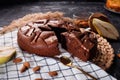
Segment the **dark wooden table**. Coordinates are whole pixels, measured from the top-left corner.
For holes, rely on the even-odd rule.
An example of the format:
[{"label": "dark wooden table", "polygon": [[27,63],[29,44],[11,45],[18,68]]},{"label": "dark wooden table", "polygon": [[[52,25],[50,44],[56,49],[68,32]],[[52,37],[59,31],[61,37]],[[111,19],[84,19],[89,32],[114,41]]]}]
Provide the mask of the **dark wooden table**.
[{"label": "dark wooden table", "polygon": [[[75,0],[77,1],[51,1],[53,2],[47,1],[43,1],[35,0],[37,1],[25,2],[12,3],[1,5],[0,8],[0,27],[7,25],[13,20],[24,16],[24,15],[37,12],[41,12],[56,11],[61,11],[65,13],[65,16],[73,17],[73,14],[80,14],[80,15],[84,13],[98,12],[102,12],[103,14],[107,15],[111,22],[115,25],[119,32],[120,32],[120,14],[113,13],[108,11],[104,8],[105,3],[104,1],[102,2],[86,2],[87,0],[83,2],[82,0],[82,2]],[[115,56],[115,58],[113,64],[113,65],[106,71],[110,74],[115,77],[119,80],[120,80],[120,60],[119,58]],[[120,40],[116,41],[111,41],[109,40],[115,51],[115,54],[120,53]]]}]

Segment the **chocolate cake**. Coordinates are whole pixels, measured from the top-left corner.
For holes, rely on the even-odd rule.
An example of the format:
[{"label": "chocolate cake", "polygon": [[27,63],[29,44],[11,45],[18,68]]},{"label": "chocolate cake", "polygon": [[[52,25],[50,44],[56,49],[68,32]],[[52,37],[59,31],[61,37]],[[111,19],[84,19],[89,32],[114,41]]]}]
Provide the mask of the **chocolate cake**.
[{"label": "chocolate cake", "polygon": [[93,36],[91,32],[81,32],[79,28],[75,26],[72,22],[63,20],[64,19],[42,19],[37,21],[29,23],[19,29],[18,34],[18,45],[19,45],[21,49],[28,51],[30,53],[34,53],[41,56],[52,56],[59,55],[60,53],[58,46],[59,43],[61,43],[63,48],[69,51],[72,55],[76,56],[82,60],[85,61],[89,60],[94,55],[93,50],[95,51],[96,47],[96,40],[94,36]]},{"label": "chocolate cake", "polygon": [[97,48],[96,46],[97,42],[97,41],[94,35],[90,32],[86,32],[86,31],[82,33],[82,32],[73,31],[71,32],[66,32],[62,33],[62,37],[63,41],[62,46],[69,52],[74,56],[78,57],[79,58],[84,61],[86,61],[92,59],[96,54],[95,55]]},{"label": "chocolate cake", "polygon": [[27,24],[19,29],[18,34],[18,45],[19,45],[21,49],[28,51],[30,53],[34,53],[41,56],[52,56],[59,55],[60,53],[58,46],[58,40],[60,43],[60,39],[61,41],[60,33],[74,29],[76,28],[70,27],[72,23],[67,22],[59,19],[50,19],[52,20],[46,19],[42,19],[34,22],[32,22]]},{"label": "chocolate cake", "polygon": [[58,48],[58,40],[56,36],[54,31],[51,31],[51,28],[46,25],[44,25],[48,22],[46,21],[48,20],[44,19],[42,20],[41,20],[34,22],[29,23],[19,29],[18,34],[18,43],[21,49],[22,48],[24,50],[28,51],[30,53],[34,53],[41,56],[50,56],[59,55],[60,53],[59,49]]}]

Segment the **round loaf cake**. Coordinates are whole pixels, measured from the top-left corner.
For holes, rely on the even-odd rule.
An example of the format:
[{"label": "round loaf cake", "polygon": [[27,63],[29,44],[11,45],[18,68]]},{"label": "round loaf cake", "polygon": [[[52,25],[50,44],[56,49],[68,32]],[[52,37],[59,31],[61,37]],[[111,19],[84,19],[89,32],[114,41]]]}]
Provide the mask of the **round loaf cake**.
[{"label": "round loaf cake", "polygon": [[21,49],[22,48],[24,50],[28,51],[30,53],[34,53],[41,56],[50,56],[59,55],[60,53],[58,46],[58,40],[56,36],[54,31],[51,31],[51,28],[45,25],[47,21],[48,20],[40,20],[36,22],[32,22],[27,24],[19,29],[18,34],[18,43]]},{"label": "round loaf cake", "polygon": [[39,21],[29,23],[19,29],[18,34],[18,43],[20,47],[24,50],[28,51],[30,53],[34,53],[41,56],[52,56],[59,55],[60,53],[58,46],[59,42],[61,43],[63,48],[65,49],[73,55],[79,58],[84,61],[86,61],[90,59],[92,59],[93,55],[96,56],[93,54],[93,50],[95,54],[96,53],[96,47],[97,41],[95,37],[92,37],[92,36],[91,32],[81,32],[80,29],[71,22],[62,20],[63,19],[40,19],[42,20],[37,20]]},{"label": "round loaf cake", "polygon": [[30,53],[34,53],[41,56],[52,56],[59,55],[60,53],[58,46],[59,43],[57,42],[60,42],[61,38],[60,34],[63,32],[74,29],[76,28],[72,28],[75,26],[71,26],[71,23],[63,21],[64,20],[52,19],[50,20],[46,19],[42,19],[34,22],[29,23],[22,27],[18,30],[18,40],[17,38],[18,44],[20,47],[22,49],[29,52]]}]

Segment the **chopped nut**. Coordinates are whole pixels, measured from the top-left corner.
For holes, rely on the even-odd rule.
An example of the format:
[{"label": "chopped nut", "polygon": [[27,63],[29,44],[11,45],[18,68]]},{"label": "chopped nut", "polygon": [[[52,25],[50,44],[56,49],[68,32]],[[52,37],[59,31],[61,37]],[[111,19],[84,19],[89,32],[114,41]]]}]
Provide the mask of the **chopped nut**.
[{"label": "chopped nut", "polygon": [[33,68],[33,72],[36,72],[40,70],[40,66],[37,66]]},{"label": "chopped nut", "polygon": [[27,70],[26,66],[23,65],[20,71],[22,73],[26,71]]},{"label": "chopped nut", "polygon": [[51,77],[57,76],[58,75],[57,71],[52,71],[48,73]]},{"label": "chopped nut", "polygon": [[20,58],[16,58],[12,61],[15,63],[23,62],[22,61],[22,59]]},{"label": "chopped nut", "polygon": [[28,62],[24,62],[23,64],[26,68],[30,68],[30,63]]},{"label": "chopped nut", "polygon": [[44,80],[41,78],[37,78],[34,80]]}]

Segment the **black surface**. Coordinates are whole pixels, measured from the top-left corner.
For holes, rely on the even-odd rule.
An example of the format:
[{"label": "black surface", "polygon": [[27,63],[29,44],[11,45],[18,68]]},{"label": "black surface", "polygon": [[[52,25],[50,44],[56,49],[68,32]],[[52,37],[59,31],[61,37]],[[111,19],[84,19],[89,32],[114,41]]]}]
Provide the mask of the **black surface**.
[{"label": "black surface", "polygon": [[[9,24],[12,20],[17,19],[24,16],[24,15],[37,12],[41,12],[54,11],[60,11],[64,12],[66,16],[73,17],[73,14],[78,14],[83,15],[83,12],[85,17],[86,13],[97,12],[101,12],[106,15],[107,15],[111,22],[115,25],[119,32],[120,32],[120,14],[116,14],[106,10],[105,8],[104,10],[104,4],[106,3],[102,2],[80,2],[76,0],[76,1],[54,1],[50,2],[40,1],[35,0],[37,1],[24,2],[20,2],[2,5],[0,7],[0,27],[4,26]],[[106,71],[110,74],[115,77],[119,80],[120,80],[120,59],[117,57],[115,57],[113,64],[113,65]],[[110,41],[109,39],[109,41],[113,47],[115,51],[115,54],[120,53],[120,40],[116,41]]]}]

